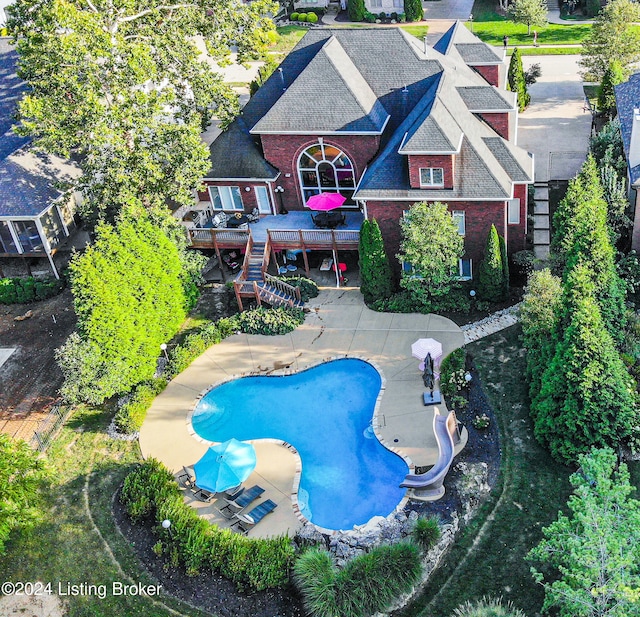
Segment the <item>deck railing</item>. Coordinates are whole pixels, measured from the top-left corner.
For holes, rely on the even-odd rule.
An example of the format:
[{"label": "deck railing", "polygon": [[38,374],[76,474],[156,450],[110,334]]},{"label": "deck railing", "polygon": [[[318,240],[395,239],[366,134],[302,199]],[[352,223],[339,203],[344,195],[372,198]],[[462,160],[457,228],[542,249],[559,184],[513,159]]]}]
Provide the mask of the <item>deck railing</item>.
[{"label": "deck railing", "polygon": [[266,283],[273,287],[277,289],[281,292],[292,297],[296,298],[297,300],[301,300],[301,294],[299,288],[288,284],[281,280],[277,278],[265,273],[264,279]]},{"label": "deck railing", "polygon": [[214,228],[190,228],[188,230],[191,246],[195,248],[215,248],[217,246],[221,248],[245,247],[250,233],[248,229],[232,229],[224,228],[220,229]]},{"label": "deck railing", "polygon": [[268,230],[268,234],[272,245],[276,248],[296,247],[303,248],[340,248],[344,247],[357,248],[359,241],[359,230],[328,230],[314,229],[312,230]]}]

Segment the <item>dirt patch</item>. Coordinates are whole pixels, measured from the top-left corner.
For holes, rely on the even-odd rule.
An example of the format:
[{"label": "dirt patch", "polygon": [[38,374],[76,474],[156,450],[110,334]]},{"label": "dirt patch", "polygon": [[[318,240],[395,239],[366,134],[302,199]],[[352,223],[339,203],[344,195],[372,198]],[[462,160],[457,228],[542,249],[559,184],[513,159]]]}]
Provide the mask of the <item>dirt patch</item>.
[{"label": "dirt patch", "polygon": [[53,594],[51,595],[45,594],[36,596],[32,595],[13,595],[0,597],[0,614],[4,617],[20,616],[21,617],[61,617],[66,613],[62,602],[58,596]]},{"label": "dirt patch", "polygon": [[[31,415],[46,412],[57,400],[57,392],[62,382],[62,374],[55,361],[54,352],[75,329],[76,320],[70,291],[66,290],[58,296],[33,304],[0,305],[0,347],[13,347],[17,349],[0,368],[0,431],[17,435],[22,421]],[[14,318],[24,315],[31,310],[32,316],[21,321]]]}]

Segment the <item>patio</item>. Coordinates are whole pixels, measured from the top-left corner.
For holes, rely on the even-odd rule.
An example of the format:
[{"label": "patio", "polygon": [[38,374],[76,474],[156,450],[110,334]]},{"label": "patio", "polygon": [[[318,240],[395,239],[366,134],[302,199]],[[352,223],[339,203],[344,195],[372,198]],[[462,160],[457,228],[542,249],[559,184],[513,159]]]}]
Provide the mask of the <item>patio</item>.
[{"label": "patio", "polygon": [[[169,384],[166,390],[155,399],[140,433],[140,445],[144,457],[154,456],[175,472],[196,461],[204,454],[208,444],[191,434],[186,414],[194,407],[197,397],[213,385],[237,376],[252,374],[285,374],[301,370],[330,358],[350,356],[368,360],[381,371],[384,382],[374,423],[378,436],[389,447],[410,458],[414,465],[424,466],[436,463],[438,451],[432,429],[433,406],[424,406],[422,400],[424,388],[417,360],[411,356],[411,344],[419,338],[433,338],[442,343],[444,356],[463,344],[464,337],[458,326],[446,318],[434,315],[376,313],[364,306],[359,289],[322,289],[320,296],[308,304],[310,311],[304,324],[290,334],[277,337],[237,334],[209,349]],[[249,536],[269,536],[282,533],[293,535],[301,523],[292,506],[294,479],[301,466],[297,455],[277,443],[262,440],[256,442],[257,466],[244,484],[249,487],[256,483],[266,489],[262,499],[272,499],[279,507],[250,532]],[[200,513],[213,523],[229,524],[217,514],[217,503],[194,502]],[[446,413],[445,405],[439,405],[440,411]]]}]

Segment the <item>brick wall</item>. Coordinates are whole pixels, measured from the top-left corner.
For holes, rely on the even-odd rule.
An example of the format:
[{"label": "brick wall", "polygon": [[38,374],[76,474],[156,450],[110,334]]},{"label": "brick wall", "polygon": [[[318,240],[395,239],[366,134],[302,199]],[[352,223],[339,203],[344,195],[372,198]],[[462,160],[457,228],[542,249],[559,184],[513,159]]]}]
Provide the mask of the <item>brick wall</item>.
[{"label": "brick wall", "polygon": [[500,67],[503,65],[485,65],[483,66],[472,66],[471,68],[480,74],[486,81],[492,85],[499,87],[501,86],[500,79],[500,73],[501,75]]},{"label": "brick wall", "polygon": [[[253,209],[258,207],[254,186],[262,186],[266,187],[270,202],[272,198],[267,183],[255,181],[250,182],[228,181],[204,181],[205,186],[236,186],[240,187],[240,191],[244,212],[251,213]],[[205,201],[210,201],[208,190],[204,192],[198,192],[199,199]],[[276,203],[274,212],[278,212],[278,204]]]},{"label": "brick wall", "polygon": [[[276,182],[285,189],[283,200],[287,210],[304,210],[304,201],[299,184],[297,169],[297,162],[301,152],[310,146],[318,143],[318,137],[299,135],[261,135],[262,145],[265,159],[280,171],[282,175]],[[349,157],[354,167],[356,185],[365,168],[378,152],[380,141],[379,136],[346,135],[348,136],[333,136],[324,138],[324,143],[339,148]]]},{"label": "brick wall", "polygon": [[443,168],[444,180],[444,189],[453,189],[454,173],[454,155],[409,155],[408,158],[410,184],[412,188],[421,188],[419,168]]},{"label": "brick wall", "polygon": [[[464,257],[472,259],[474,263],[473,270],[477,272],[477,267],[484,254],[484,250],[487,238],[491,225],[495,225],[500,235],[505,236],[505,201],[495,202],[451,202],[447,204],[450,211],[457,210],[464,211],[466,231],[465,238],[465,252]],[[410,208],[412,202],[390,202],[368,201],[367,206],[367,215],[369,219],[375,218],[378,222],[384,239],[386,251],[396,274],[399,275],[400,266],[396,257],[400,249],[401,235],[399,222],[404,211]],[[508,253],[519,250],[524,241],[524,234],[518,233],[519,226],[509,226],[508,244]],[[521,207],[526,208],[526,199],[521,202]]]},{"label": "brick wall", "polygon": [[503,113],[483,113],[477,115],[481,118],[502,137],[508,141],[510,138],[510,126],[509,115],[508,111]]}]

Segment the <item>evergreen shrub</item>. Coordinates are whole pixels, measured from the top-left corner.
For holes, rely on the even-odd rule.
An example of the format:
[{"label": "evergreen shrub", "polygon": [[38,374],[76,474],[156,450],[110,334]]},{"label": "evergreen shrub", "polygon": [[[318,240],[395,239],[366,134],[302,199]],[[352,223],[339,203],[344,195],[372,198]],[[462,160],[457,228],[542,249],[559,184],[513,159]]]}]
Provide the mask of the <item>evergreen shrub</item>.
[{"label": "evergreen shrub", "polygon": [[115,425],[119,432],[127,434],[131,434],[140,430],[150,406],[156,396],[165,389],[167,382],[165,378],[160,378],[138,384],[129,398],[118,410],[115,416],[114,421]]},{"label": "evergreen shrub", "polygon": [[522,62],[521,54],[518,48],[516,47],[511,57],[508,72],[508,85],[509,89],[517,94],[517,100],[519,111],[523,112],[530,103],[530,96],[527,90],[525,77]]},{"label": "evergreen shrub", "polygon": [[349,19],[354,22],[362,21],[365,17],[366,10],[364,0],[348,0],[348,7]]},{"label": "evergreen shrub", "polygon": [[420,548],[423,552],[427,552],[436,545],[441,536],[441,531],[438,519],[433,516],[421,517],[417,519],[412,531],[412,539]]},{"label": "evergreen shrub", "polygon": [[307,14],[307,19],[308,23],[317,23],[318,21],[318,15],[315,13],[312,12]]},{"label": "evergreen shrub", "polygon": [[[157,460],[150,458],[126,477],[121,491],[120,500],[129,516],[137,523],[154,524],[153,531],[160,535],[160,541],[153,550],[167,557],[171,565],[184,567],[190,577],[205,571],[217,572],[233,581],[240,590],[247,588],[257,591],[284,586],[288,583],[294,556],[293,546],[288,537],[282,536],[265,539],[251,539],[227,529],[223,530],[201,518],[194,509],[185,503],[181,491],[171,473]],[[165,532],[160,524],[165,518],[171,521],[171,532]]]},{"label": "evergreen shrub", "polygon": [[289,19],[292,21],[297,21],[299,17],[299,13],[297,12],[295,12],[291,14]]},{"label": "evergreen shrub", "polygon": [[505,298],[505,288],[509,286],[504,284],[506,279],[504,270],[506,258],[506,246],[504,252],[501,249],[500,239],[495,226],[492,223],[487,239],[485,249],[484,258],[479,267],[478,280],[478,292],[481,299],[490,302],[498,302]]},{"label": "evergreen shrub", "polygon": [[406,21],[412,22],[417,21],[422,21],[424,17],[424,12],[422,4],[422,0],[404,0],[404,13],[406,17]]},{"label": "evergreen shrub", "polygon": [[305,318],[304,311],[299,308],[282,307],[267,309],[261,307],[256,309],[240,313],[234,318],[239,330],[247,334],[277,335],[282,334],[286,334],[292,331],[299,325],[303,323]]},{"label": "evergreen shrub", "polygon": [[301,299],[302,302],[307,302],[312,298],[319,296],[319,289],[315,281],[302,276],[295,276],[293,277],[276,277],[280,280],[292,286],[300,289]]},{"label": "evergreen shrub", "polygon": [[23,304],[46,299],[54,296],[61,292],[64,287],[64,281],[52,278],[42,279],[37,279],[33,277],[28,277],[24,278],[6,278],[0,279],[0,304]]},{"label": "evergreen shrub", "polygon": [[377,300],[389,298],[393,291],[393,276],[388,257],[385,250],[383,238],[376,219],[364,220],[361,226],[359,244],[360,264],[360,290],[364,297],[365,302],[369,304]]}]

